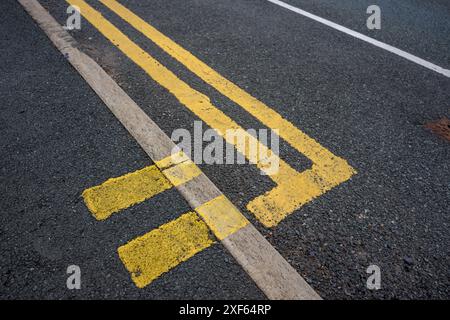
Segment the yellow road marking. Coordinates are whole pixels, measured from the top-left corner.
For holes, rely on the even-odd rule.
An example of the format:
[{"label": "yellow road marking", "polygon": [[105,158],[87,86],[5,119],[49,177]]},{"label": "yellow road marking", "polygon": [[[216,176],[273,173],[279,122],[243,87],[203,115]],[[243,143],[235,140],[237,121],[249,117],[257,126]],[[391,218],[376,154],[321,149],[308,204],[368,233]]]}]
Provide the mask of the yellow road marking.
[{"label": "yellow road marking", "polygon": [[168,168],[162,171],[164,174],[171,183],[175,186],[180,185],[192,179],[201,174],[200,169],[190,160],[185,161],[179,164]]},{"label": "yellow road marking", "polygon": [[137,287],[142,288],[149,284],[161,275],[175,267],[182,262],[187,260],[199,252],[205,249],[214,243],[209,233],[207,225],[200,219],[196,213],[189,212],[174,220],[118,248],[120,258],[131,275],[133,281]]},{"label": "yellow road marking", "polygon": [[310,159],[315,165],[326,168],[331,166],[330,171],[335,171],[335,175],[343,177],[336,180],[347,179],[348,175],[354,172],[347,164],[344,171],[340,170],[334,170],[334,166],[344,166],[345,164],[339,163],[339,159],[330,152],[297,128],[291,123],[275,111],[221,75],[213,69],[152,26],[115,0],[99,0],[106,6],[161,48],[199,77],[217,90],[222,94],[242,107],[260,121],[270,128],[280,130],[280,136],[298,151]]},{"label": "yellow road marking", "polygon": [[[313,162],[312,168],[300,173],[291,168],[287,163],[280,159],[278,173],[270,175],[271,179],[277,184],[275,188],[251,201],[247,207],[265,226],[271,227],[277,224],[289,214],[304,204],[350,178],[356,172],[342,159],[337,157],[298,129],[274,111],[220,75],[135,15],[115,1],[103,0],[106,5],[195,73],[223,94],[239,104],[246,110],[267,126],[273,129],[279,129],[280,136]],[[227,134],[223,137],[230,143],[250,161],[258,166],[262,171],[266,170],[265,159],[260,159],[259,154],[274,156],[269,149],[252,136],[247,133],[235,122],[218,109],[212,105],[208,97],[195,90],[176,76],[133,42],[118,29],[82,0],[67,0],[70,4],[79,6],[84,17],[125,54],[145,71],[156,81],[174,95],[183,104],[187,107],[221,135],[231,129],[235,129],[247,142],[256,144],[262,152],[255,155],[234,139],[227,139]]]},{"label": "yellow road marking", "polygon": [[[141,288],[147,285],[164,273],[211,245],[213,241],[209,233],[210,229],[220,241],[250,223],[232,204],[226,197],[222,195],[194,209],[197,213],[190,212],[142,236],[131,241],[118,249],[119,256],[130,274],[134,283]],[[114,213],[145,200],[174,186],[180,185],[201,174],[200,170],[184,153],[180,152],[179,156],[173,155],[156,162],[158,164],[115,178],[109,179],[101,185],[87,189],[83,193],[83,197],[87,206],[97,220],[105,220]],[[198,214],[204,219],[202,221]]]},{"label": "yellow road marking", "polygon": [[116,178],[112,178],[100,185],[85,190],[82,195],[88,208],[97,220],[104,220],[110,217],[112,214],[148,199],[159,193],[171,188],[172,186],[169,182],[156,166],[153,165],[131,173]]},{"label": "yellow road marking", "polygon": [[67,0],[67,2],[80,8],[83,16],[107,38],[151,77],[176,97],[181,103],[187,107],[209,125],[222,135],[228,130],[236,130],[235,136],[239,137],[244,136],[244,139],[236,139],[231,133],[227,142],[231,143],[253,163],[257,164],[263,171],[266,166],[266,162],[259,160],[257,155],[246,151],[244,145],[236,143],[236,140],[251,142],[258,146],[261,154],[272,154],[270,150],[242,128],[235,122],[212,104],[208,97],[192,88],[151,56],[132,41],[97,11],[91,7],[83,0]]},{"label": "yellow road marking", "polygon": [[166,169],[170,167],[186,161],[190,160],[188,156],[182,151],[177,152],[163,159],[156,161],[155,162],[156,165],[162,170]]},{"label": "yellow road marking", "polygon": [[109,179],[100,185],[85,190],[82,195],[88,208],[97,220],[104,220],[108,218],[113,214],[129,207],[147,200],[156,195],[175,186],[178,186],[191,180],[201,174],[200,170],[191,160],[184,158],[177,158],[185,162],[171,163],[177,157],[170,156],[158,162],[160,164],[173,164],[162,172],[156,165],[147,167],[119,177]]},{"label": "yellow road marking", "polygon": [[[294,174],[294,182],[290,179],[279,182],[274,179],[281,187],[271,191],[249,203],[248,209],[256,215],[266,225],[274,225],[287,214],[316,197],[347,180],[356,172],[346,161],[336,156],[297,128],[272,109],[221,75],[206,64],[115,0],[101,0],[102,3],[143,34],[161,48],[203,80],[224,95],[242,107],[269,128],[278,129],[280,136],[299,152],[309,158],[313,163],[312,169],[302,174]],[[295,186],[295,190],[291,190],[291,186]],[[291,171],[286,173],[291,176]],[[287,204],[290,200],[291,205]]]},{"label": "yellow road marking", "polygon": [[194,210],[201,216],[217,238],[221,241],[250,223],[234,206],[223,194],[198,207]]}]

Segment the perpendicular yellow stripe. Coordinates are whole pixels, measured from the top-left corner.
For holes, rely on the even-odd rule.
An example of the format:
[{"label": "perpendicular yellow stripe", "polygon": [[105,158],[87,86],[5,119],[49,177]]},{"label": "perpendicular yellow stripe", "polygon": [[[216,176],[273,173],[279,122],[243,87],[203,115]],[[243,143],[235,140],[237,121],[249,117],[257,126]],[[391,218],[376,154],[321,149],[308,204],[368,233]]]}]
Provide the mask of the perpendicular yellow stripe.
[{"label": "perpendicular yellow stripe", "polygon": [[119,256],[126,268],[131,274],[132,279],[138,288],[142,288],[146,286],[161,275],[175,267],[182,262],[187,260],[199,252],[212,245],[214,241],[210,235],[207,225],[193,212],[189,212],[170,222],[118,248]]},{"label": "perpendicular yellow stripe", "polygon": [[156,166],[153,165],[131,173],[116,178],[112,178],[100,185],[85,190],[82,195],[88,208],[97,220],[103,220],[108,218],[114,213],[150,198],[159,193],[171,188],[171,184]]},{"label": "perpendicular yellow stripe", "polygon": [[160,167],[153,165],[131,173],[115,178],[109,179],[100,185],[85,190],[82,195],[88,208],[97,220],[104,220],[110,217],[114,213],[144,201],[174,186],[178,186],[191,180],[201,174],[201,170],[190,160],[186,157],[178,157],[174,155],[161,160],[156,164],[168,166],[162,172],[161,170],[164,166]]},{"label": "perpendicular yellow stripe", "polygon": [[204,220],[208,226],[219,240],[222,240],[249,224],[249,222],[225,196],[221,195],[203,204],[195,209],[195,210]]}]

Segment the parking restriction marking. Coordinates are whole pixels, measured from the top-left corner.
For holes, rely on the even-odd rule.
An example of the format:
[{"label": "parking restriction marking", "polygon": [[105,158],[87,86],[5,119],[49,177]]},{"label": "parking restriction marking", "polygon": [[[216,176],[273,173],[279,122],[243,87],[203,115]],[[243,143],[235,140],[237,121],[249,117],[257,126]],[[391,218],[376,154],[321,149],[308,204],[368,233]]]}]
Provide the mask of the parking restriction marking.
[{"label": "parking restriction marking", "polygon": [[[355,173],[354,169],[348,165],[346,161],[334,155],[282,117],[272,109],[268,107],[223,77],[139,18],[115,1],[111,0],[102,0],[130,23],[199,76],[245,109],[263,123],[272,129],[279,130],[279,135],[313,162],[312,168],[299,173],[283,160],[279,159],[279,170],[276,174],[268,173],[270,178],[277,184],[275,188],[256,198],[246,206],[266,227],[273,227],[298,208],[348,179]],[[85,18],[126,55],[146,72],[151,77],[175,96],[184,105],[203,120],[212,128],[222,135],[228,130],[235,130],[242,135],[244,140],[257,145],[259,149],[270,156],[275,156],[268,148],[242,129],[238,124],[213,105],[208,97],[192,88],[142,49],[99,13],[82,0],[67,0],[70,4],[77,5]],[[225,140],[233,145],[252,163],[256,164],[260,170],[265,171],[265,161],[252,154],[233,139],[228,139],[224,136]],[[153,34],[147,30],[158,32]]]}]

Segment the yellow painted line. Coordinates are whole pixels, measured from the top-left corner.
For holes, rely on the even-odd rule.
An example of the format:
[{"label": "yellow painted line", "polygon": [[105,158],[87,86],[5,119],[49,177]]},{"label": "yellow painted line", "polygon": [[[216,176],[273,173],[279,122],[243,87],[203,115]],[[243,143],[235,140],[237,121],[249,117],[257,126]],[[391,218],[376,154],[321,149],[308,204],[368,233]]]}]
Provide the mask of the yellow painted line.
[{"label": "yellow painted line", "polygon": [[201,216],[217,238],[221,241],[249,224],[249,222],[234,206],[224,195],[215,198],[196,208],[195,211]]},{"label": "yellow painted line", "polygon": [[266,154],[271,155],[271,151],[254,137],[248,133],[234,121],[213,105],[208,97],[192,88],[141,48],[132,41],[116,27],[83,0],[66,0],[69,4],[78,6],[81,10],[82,15],[108,39],[133,61],[139,66],[151,77],[171,93],[184,105],[220,134],[226,138],[223,134],[230,130],[235,130],[237,139],[231,135],[227,141],[232,144],[252,162],[256,164],[263,171],[266,166],[264,159],[258,159],[258,155],[248,152],[249,148],[245,148],[244,143],[237,143],[236,140],[250,142],[257,145],[262,154]]},{"label": "yellow painted line", "polygon": [[[133,61],[138,65],[151,77],[175,96],[180,102],[197,115],[211,127],[224,137],[227,142],[234,144],[237,150],[246,156],[249,161],[255,164],[263,171],[267,169],[266,158],[259,158],[259,154],[271,156],[275,156],[266,146],[259,142],[256,138],[249,134],[240,126],[211,103],[208,97],[192,88],[180,79],[132,41],[98,12],[87,4],[84,0],[67,0],[71,5],[75,5],[79,7],[84,17],[108,39]],[[280,184],[288,178],[298,173],[287,164],[283,160],[279,159],[279,173],[270,177],[275,181]],[[258,146],[259,153],[253,153],[250,148],[245,147],[248,143]],[[234,129],[235,134],[222,135],[223,133],[232,133]]]},{"label": "yellow painted line", "polygon": [[[280,136],[298,151],[307,157],[317,166],[328,168],[329,174],[334,174],[335,178],[327,179],[336,181],[345,180],[354,172],[345,162],[343,163],[334,155],[311,138],[301,131],[275,111],[224,77],[192,54],[115,0],[99,0],[106,6],[161,48],[199,77],[217,90],[222,94],[242,107],[260,121],[270,128],[280,130]],[[341,170],[334,170],[336,166],[341,168]]]},{"label": "yellow painted line", "polygon": [[[188,159],[179,157],[170,156],[156,163],[163,164],[173,164],[162,172],[158,166],[153,165],[131,173],[115,178],[109,179],[100,185],[85,190],[82,195],[86,205],[90,211],[97,220],[104,220],[110,217],[112,214],[136,204],[140,203],[164,191],[187,182],[200,175],[201,171],[193,162]],[[174,159],[185,162],[173,163]]]},{"label": "yellow painted line", "polygon": [[[115,1],[104,0],[102,1],[136,27],[191,70],[232,100],[238,103],[246,110],[270,128],[279,130],[280,136],[314,162],[312,168],[301,173],[297,172],[284,161],[279,159],[279,171],[275,174],[268,172],[271,179],[277,184],[275,188],[250,202],[247,207],[265,226],[271,227],[277,224],[289,214],[311,200],[350,178],[355,172],[344,160],[335,156],[271,109],[224,78],[159,32],[148,35],[150,31],[156,30]],[[174,95],[178,100],[220,134],[224,133],[228,130],[236,130],[237,135],[244,139],[244,143],[239,143],[233,138],[224,137],[227,142],[234,144],[237,150],[264,172],[267,168],[265,159],[259,159],[259,154],[266,154],[275,157],[268,148],[246,132],[235,122],[218,109],[212,105],[208,97],[190,87],[133,42],[99,13],[88,5],[82,0],[66,0],[71,4],[80,7],[82,15],[124,53],[156,81]],[[261,153],[256,154],[251,152],[250,148],[245,148],[245,143],[257,145]],[[293,183],[301,183],[294,186]]]},{"label": "yellow painted line", "polygon": [[199,252],[205,249],[215,242],[211,237],[207,225],[200,219],[196,213],[189,212],[174,220],[118,248],[119,255],[126,268],[130,273],[133,281],[137,287],[142,288],[146,286],[161,275],[175,267],[182,262],[187,260]]},{"label": "yellow painted line", "polygon": [[112,178],[100,185],[85,190],[82,195],[88,208],[97,220],[104,220],[108,218],[114,213],[146,200],[172,187],[170,183],[157,167],[153,165],[131,173],[116,178]]}]

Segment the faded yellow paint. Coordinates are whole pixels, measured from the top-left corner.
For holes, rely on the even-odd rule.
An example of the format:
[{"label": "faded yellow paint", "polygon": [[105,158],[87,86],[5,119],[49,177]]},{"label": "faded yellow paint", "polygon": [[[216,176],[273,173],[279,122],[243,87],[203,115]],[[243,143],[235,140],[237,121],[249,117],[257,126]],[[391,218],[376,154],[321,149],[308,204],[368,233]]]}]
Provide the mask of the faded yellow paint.
[{"label": "faded yellow paint", "polygon": [[195,209],[195,210],[204,220],[208,226],[219,240],[222,240],[249,224],[249,222],[223,194],[203,204]]},{"label": "faded yellow paint", "polygon": [[155,160],[155,164],[162,170],[186,161],[190,160],[188,156],[182,151],[177,151],[179,152],[175,152],[171,155],[166,157],[166,158],[156,161]]},{"label": "faded yellow paint", "polygon": [[[136,28],[205,81],[229,98],[240,105],[251,114],[271,129],[279,130],[279,135],[297,150],[309,158],[313,163],[312,168],[300,173],[279,158],[279,171],[275,174],[266,170],[266,158],[259,158],[260,153],[275,157],[268,148],[246,132],[235,122],[212,104],[208,97],[190,87],[133,42],[118,29],[82,0],[67,0],[70,4],[79,6],[84,17],[125,54],[145,71],[151,77],[175,96],[183,104],[219,133],[252,163],[256,164],[259,169],[267,173],[277,185],[275,188],[251,201],[247,207],[265,226],[271,227],[277,224],[289,214],[311,200],[350,178],[356,172],[342,159],[337,157],[298,129],[288,121],[282,118],[279,114],[226,79],[127,9],[114,0],[102,0],[103,3]],[[245,148],[245,144],[236,143],[235,139],[230,139],[224,134],[229,130],[236,130],[247,142],[258,145],[259,153],[252,153],[249,148]]]},{"label": "faded yellow paint", "polygon": [[163,170],[163,173],[166,177],[174,186],[178,186],[198,176],[202,173],[200,169],[190,160],[181,163]]},{"label": "faded yellow paint", "polygon": [[112,214],[148,199],[172,187],[171,183],[169,182],[157,167],[153,165],[131,173],[115,178],[109,179],[100,185],[85,190],[82,195],[88,208],[97,220],[104,220],[110,217]]},{"label": "faded yellow paint", "polygon": [[187,260],[199,252],[212,245],[214,241],[209,233],[207,225],[193,212],[189,212],[176,219],[118,248],[118,252],[119,256],[126,268],[130,273],[133,281],[138,288],[143,288],[164,273],[172,269],[182,262]]}]

